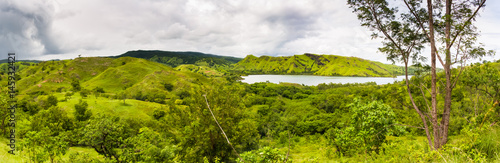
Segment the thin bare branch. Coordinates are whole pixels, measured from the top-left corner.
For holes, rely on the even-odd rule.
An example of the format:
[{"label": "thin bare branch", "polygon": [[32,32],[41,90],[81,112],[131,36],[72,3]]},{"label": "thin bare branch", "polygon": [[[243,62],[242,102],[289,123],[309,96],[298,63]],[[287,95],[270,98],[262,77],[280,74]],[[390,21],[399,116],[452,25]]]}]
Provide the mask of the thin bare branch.
[{"label": "thin bare branch", "polygon": [[425,94],[422,88],[423,84],[420,84],[419,89],[420,87],[421,92],[427,107],[430,112],[430,106],[429,106],[427,98],[426,99]]},{"label": "thin bare branch", "polygon": [[203,95],[203,97],[204,97],[208,108],[214,120],[222,132],[228,143],[232,148],[233,150],[242,162],[246,162],[240,157],[239,153],[238,153],[230,142],[226,134],[215,117],[209,105],[206,95]]},{"label": "thin bare branch", "polygon": [[286,157],[284,161],[284,163],[286,163],[288,159],[290,151],[290,139],[291,139],[290,135],[290,131],[288,129],[288,151],[286,155]]}]

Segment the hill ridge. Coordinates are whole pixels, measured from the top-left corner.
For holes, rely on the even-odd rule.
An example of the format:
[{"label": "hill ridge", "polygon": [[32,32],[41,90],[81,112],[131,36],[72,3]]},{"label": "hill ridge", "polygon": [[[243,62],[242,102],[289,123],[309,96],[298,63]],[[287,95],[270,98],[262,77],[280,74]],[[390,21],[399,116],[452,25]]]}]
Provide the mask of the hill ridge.
[{"label": "hill ridge", "polygon": [[239,62],[235,64],[235,70],[250,74],[308,74],[326,76],[345,76],[378,77],[389,77],[403,74],[403,70],[400,66],[385,64],[356,57],[347,57],[335,55],[305,53],[303,54],[298,54],[290,56],[281,56],[277,57],[269,56],[262,56],[258,57],[251,55],[249,55]]}]

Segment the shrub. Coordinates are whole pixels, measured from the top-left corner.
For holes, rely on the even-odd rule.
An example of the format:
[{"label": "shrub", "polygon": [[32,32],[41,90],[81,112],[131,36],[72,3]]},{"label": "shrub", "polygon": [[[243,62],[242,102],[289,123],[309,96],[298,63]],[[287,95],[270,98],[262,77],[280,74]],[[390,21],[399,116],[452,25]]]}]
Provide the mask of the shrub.
[{"label": "shrub", "polygon": [[350,124],[347,128],[341,130],[339,129],[329,129],[328,135],[332,140],[332,144],[336,147],[339,154],[346,155],[352,155],[360,151],[370,152],[373,151],[378,153],[381,146],[385,141],[387,135],[397,128],[392,125],[396,123],[395,115],[390,107],[378,101],[374,101],[364,105],[360,100],[356,98],[353,103],[349,105],[350,109],[352,110],[352,114]]},{"label": "shrub", "polygon": [[[264,163],[285,162],[292,162],[292,161],[289,157],[287,161],[286,158],[286,152],[280,152],[278,149],[269,147],[263,147],[263,148],[256,150],[246,152],[241,154],[242,159],[246,162],[260,163]],[[235,160],[238,162],[243,162],[239,159],[239,158]]]},{"label": "shrub", "polygon": [[79,103],[74,105],[75,106],[75,110],[74,115],[75,119],[79,121],[85,121],[89,119],[91,117],[92,113],[87,109],[88,105],[87,102],[80,100]]},{"label": "shrub", "polygon": [[51,95],[49,95],[47,99],[47,107],[45,108],[48,108],[52,106],[57,106],[58,100],[55,96]]},{"label": "shrub", "polygon": [[86,89],[82,89],[80,92],[80,94],[82,98],[86,98],[90,93],[90,91]]},{"label": "shrub", "polygon": [[172,84],[168,83],[164,83],[163,85],[165,89],[169,91],[169,92],[172,91],[174,86]]},{"label": "shrub", "polygon": [[94,92],[99,93],[105,93],[104,89],[100,87],[95,87],[93,90]]},{"label": "shrub", "polygon": [[157,120],[165,116],[166,112],[162,110],[157,109],[153,111],[153,117]]},{"label": "shrub", "polygon": [[81,87],[79,81],[75,79],[75,80],[72,81],[71,84],[73,91],[80,91],[81,89]]}]

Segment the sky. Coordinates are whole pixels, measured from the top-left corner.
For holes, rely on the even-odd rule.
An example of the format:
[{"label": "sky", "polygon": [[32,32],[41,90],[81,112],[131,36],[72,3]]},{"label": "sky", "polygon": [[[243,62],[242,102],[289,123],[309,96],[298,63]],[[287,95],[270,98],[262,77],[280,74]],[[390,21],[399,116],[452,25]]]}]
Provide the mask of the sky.
[{"label": "sky", "polygon": [[[75,58],[79,55],[84,57],[97,56],[115,56],[133,50],[195,51],[225,56],[244,57],[250,54],[257,56],[287,56],[306,53],[327,54],[356,57],[388,63],[384,54],[376,51],[382,45],[380,40],[371,40],[371,31],[361,26],[356,16],[346,4],[346,0],[187,0],[21,0],[0,0],[0,55],[0,59],[6,59],[8,52],[16,52],[17,59],[33,59],[42,60]],[[500,1],[488,0],[476,24],[481,33],[479,41],[485,44],[485,48],[498,51],[500,47],[500,12],[496,11],[500,6]],[[493,57],[485,57],[486,60],[500,59],[500,54]]]}]

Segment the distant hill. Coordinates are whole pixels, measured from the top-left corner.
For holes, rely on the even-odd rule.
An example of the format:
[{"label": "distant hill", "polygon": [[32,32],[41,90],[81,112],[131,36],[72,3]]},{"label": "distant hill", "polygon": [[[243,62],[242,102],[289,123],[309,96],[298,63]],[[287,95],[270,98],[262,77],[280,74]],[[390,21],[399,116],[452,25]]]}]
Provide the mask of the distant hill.
[{"label": "distant hill", "polygon": [[369,77],[367,76],[376,77],[388,77],[396,75],[402,75],[404,72],[403,67],[394,65],[384,64],[379,62],[371,61],[355,57],[347,57],[332,55],[321,55],[305,53],[306,54],[300,55],[277,57],[264,56],[258,57],[249,55],[235,65],[235,70],[245,73],[252,74],[310,74],[326,76],[354,76]]},{"label": "distant hill", "polygon": [[[72,90],[72,81],[77,80],[83,89],[91,90],[98,87],[103,88],[105,92],[109,92],[113,94],[121,92],[125,93],[129,98],[147,92],[155,94],[163,94],[168,98],[173,95],[172,92],[177,92],[190,85],[197,85],[209,80],[202,75],[195,73],[175,70],[167,66],[140,58],[124,57],[117,58],[97,57],[83,57],[71,60],[49,61],[41,62],[35,65],[29,66],[18,72],[19,78],[17,83],[20,94],[31,94],[40,92],[67,91]],[[164,85],[170,85],[171,90],[166,89]]]},{"label": "distant hill", "polygon": [[172,67],[175,67],[181,64],[194,64],[201,61],[205,62],[210,65],[216,65],[214,64],[223,65],[227,65],[234,64],[242,60],[241,58],[222,56],[212,54],[208,54],[197,52],[180,52],[170,51],[148,50],[139,50],[135,51],[129,51],[121,55],[114,57],[130,57],[141,58],[151,60],[157,62],[166,64]]},{"label": "distant hill", "polygon": [[[43,61],[37,60],[16,60],[16,62],[25,62],[38,63]],[[2,59],[4,60],[0,60],[0,64],[4,63],[8,63],[8,59]]]}]

